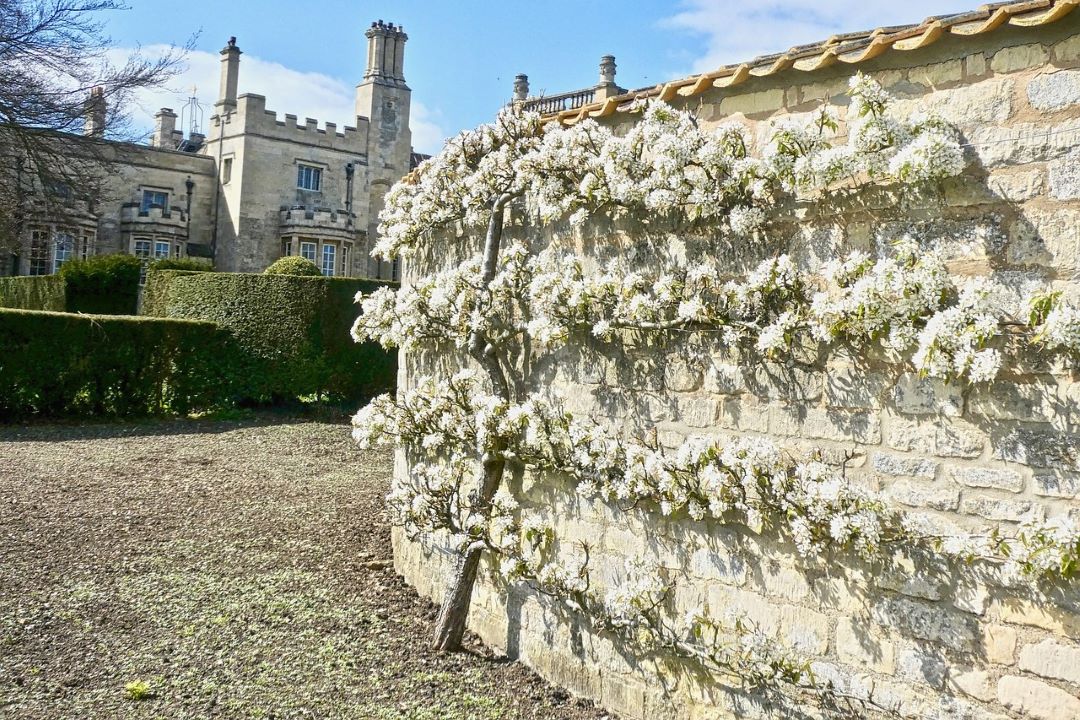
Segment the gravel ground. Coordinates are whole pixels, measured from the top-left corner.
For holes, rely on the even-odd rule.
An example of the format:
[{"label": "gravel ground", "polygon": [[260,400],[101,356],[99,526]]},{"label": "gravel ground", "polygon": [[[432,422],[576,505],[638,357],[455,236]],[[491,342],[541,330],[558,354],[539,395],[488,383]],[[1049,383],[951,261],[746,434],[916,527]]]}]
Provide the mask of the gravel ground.
[{"label": "gravel ground", "polygon": [[606,716],[546,684],[524,667],[493,655],[470,638],[470,652],[440,657],[426,649],[436,608],[416,596],[391,570],[389,533],[381,513],[391,462],[388,453],[356,451],[344,425],[278,421],[168,422],[119,425],[0,427],[0,718],[344,718],[420,720],[527,718],[587,720]]}]

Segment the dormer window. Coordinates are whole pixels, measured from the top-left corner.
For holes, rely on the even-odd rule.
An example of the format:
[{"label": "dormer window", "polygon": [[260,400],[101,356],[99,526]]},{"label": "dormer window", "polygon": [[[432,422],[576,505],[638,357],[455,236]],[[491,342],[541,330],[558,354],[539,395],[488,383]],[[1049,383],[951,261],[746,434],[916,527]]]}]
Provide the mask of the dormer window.
[{"label": "dormer window", "polygon": [[167,192],[152,190],[144,190],[142,194],[142,199],[140,209],[141,213],[146,213],[152,208],[158,208],[164,210],[168,209],[169,196]]},{"label": "dormer window", "polygon": [[321,179],[322,169],[314,166],[301,164],[298,167],[297,185],[298,189],[313,191],[319,191],[321,188]]}]

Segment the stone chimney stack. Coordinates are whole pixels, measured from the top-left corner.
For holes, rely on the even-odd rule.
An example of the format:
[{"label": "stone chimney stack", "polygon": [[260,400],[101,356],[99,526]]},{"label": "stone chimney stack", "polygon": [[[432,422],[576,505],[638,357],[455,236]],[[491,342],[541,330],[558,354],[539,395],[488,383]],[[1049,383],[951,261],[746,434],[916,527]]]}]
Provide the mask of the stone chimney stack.
[{"label": "stone chimney stack", "polygon": [[236,110],[239,66],[241,52],[236,43],[236,36],[229,38],[227,45],[221,51],[221,73],[219,97],[215,107],[219,112],[227,112]]},{"label": "stone chimney stack", "polygon": [[514,80],[514,92],[513,96],[515,101],[523,101],[527,99],[529,94],[529,87],[528,76],[524,74],[517,74]]},{"label": "stone chimney stack", "polygon": [[174,142],[174,136],[176,129],[177,114],[170,108],[163,107],[155,115],[155,128],[153,133],[151,142],[154,147],[160,147],[172,149],[175,147]]},{"label": "stone chimney stack", "polygon": [[84,135],[97,138],[103,138],[105,129],[107,109],[103,86],[97,86],[92,88],[85,104],[84,119]]},{"label": "stone chimney stack", "polygon": [[405,80],[403,71],[404,47],[408,37],[405,33],[403,27],[377,20],[364,34],[368,39],[367,66],[364,76],[365,81],[371,80],[393,85],[404,86]]},{"label": "stone chimney stack", "polygon": [[617,86],[615,82],[616,68],[615,57],[612,55],[605,55],[600,59],[599,74],[599,82],[595,89],[594,99],[601,100],[621,94],[622,89]]}]

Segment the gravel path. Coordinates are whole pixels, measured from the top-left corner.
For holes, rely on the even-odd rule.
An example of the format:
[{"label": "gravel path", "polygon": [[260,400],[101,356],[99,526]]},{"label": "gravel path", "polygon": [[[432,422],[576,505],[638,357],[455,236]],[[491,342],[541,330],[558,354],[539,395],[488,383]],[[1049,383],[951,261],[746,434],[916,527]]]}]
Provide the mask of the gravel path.
[{"label": "gravel path", "polygon": [[390,720],[482,720],[502,718],[595,719],[605,715],[547,685],[523,667],[492,655],[472,641],[470,653],[438,656],[425,649],[436,609],[413,593],[389,568],[389,533],[381,514],[391,462],[387,453],[356,451],[342,424],[247,422],[171,422],[82,426],[0,427],[0,717],[57,720],[64,718],[344,718]]}]

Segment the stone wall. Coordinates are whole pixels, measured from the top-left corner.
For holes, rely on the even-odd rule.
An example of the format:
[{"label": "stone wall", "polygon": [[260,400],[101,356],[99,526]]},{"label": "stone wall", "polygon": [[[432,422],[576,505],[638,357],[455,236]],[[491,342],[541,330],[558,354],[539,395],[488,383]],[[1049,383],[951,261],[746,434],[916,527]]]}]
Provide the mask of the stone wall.
[{"label": "stone wall", "polygon": [[[813,658],[815,675],[857,695],[869,692],[907,717],[1080,719],[1080,588],[1015,581],[990,568],[974,573],[901,551],[887,561],[866,564],[845,553],[799,562],[793,549],[767,533],[585,501],[557,478],[517,478],[513,486],[524,503],[541,509],[566,547],[579,540],[591,543],[591,566],[610,582],[626,557],[646,558],[678,571],[674,612],[707,603],[712,611],[738,610],[773,636]],[[897,504],[932,518],[942,528],[1014,527],[1024,519],[1080,514],[1080,387],[1072,371],[1032,359],[1011,366],[989,387],[970,388],[925,380],[879,358],[835,353],[815,367],[749,362],[725,353],[687,353],[682,345],[634,347],[614,357],[593,347],[564,352],[539,371],[577,412],[605,418],[630,432],[653,431],[669,447],[693,435],[764,434],[795,450],[821,449],[827,459],[846,460],[850,480],[879,490]],[[952,273],[989,276],[1019,315],[1021,297],[1048,283],[1075,297],[1080,290],[1080,18],[1072,17],[1037,31],[1004,28],[966,40],[946,39],[919,51],[892,52],[860,66],[899,98],[904,109],[933,108],[962,128],[972,161],[965,175],[901,203],[886,193],[862,198],[857,205],[815,205],[794,209],[788,229],[750,247],[717,247],[736,273],[783,249],[809,268],[853,247],[886,253],[889,241],[914,228],[948,254]],[[630,718],[786,718],[797,716],[764,698],[676,670],[664,657],[640,660],[550,599],[515,588],[508,596],[486,577],[475,595],[469,625],[488,643],[518,657],[554,682]],[[768,120],[810,111],[824,99],[839,101],[853,68],[837,67],[808,74],[791,71],[740,86],[739,92],[711,91],[698,111],[705,124],[741,120],[765,134]],[[422,594],[439,598],[451,568],[450,556],[394,534],[395,566]],[[615,252],[627,242],[598,228],[572,240],[589,256]],[[401,365],[401,387],[434,359],[410,356]]]}]

